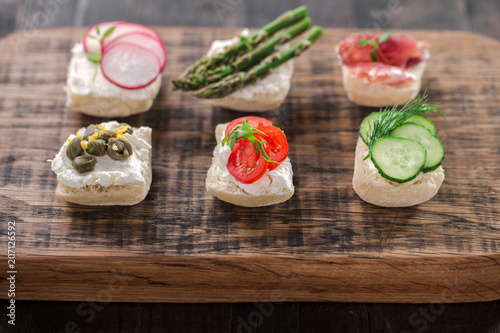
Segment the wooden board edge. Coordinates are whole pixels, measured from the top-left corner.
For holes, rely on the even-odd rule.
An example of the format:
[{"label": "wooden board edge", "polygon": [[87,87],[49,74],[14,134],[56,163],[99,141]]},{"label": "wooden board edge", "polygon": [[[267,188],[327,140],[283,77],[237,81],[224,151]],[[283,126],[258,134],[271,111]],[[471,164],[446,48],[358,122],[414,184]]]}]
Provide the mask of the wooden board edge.
[{"label": "wooden board edge", "polygon": [[[389,303],[445,303],[490,301],[500,299],[500,255],[478,256],[469,257],[437,256],[394,258],[331,258],[313,259],[271,258],[262,256],[246,257],[244,264],[238,256],[223,257],[219,256],[189,257],[111,258],[73,257],[17,256],[16,299],[24,300],[73,301],[124,302],[172,302],[176,303],[239,302],[366,302]],[[5,271],[0,273],[1,280],[5,282],[8,275]]]}]

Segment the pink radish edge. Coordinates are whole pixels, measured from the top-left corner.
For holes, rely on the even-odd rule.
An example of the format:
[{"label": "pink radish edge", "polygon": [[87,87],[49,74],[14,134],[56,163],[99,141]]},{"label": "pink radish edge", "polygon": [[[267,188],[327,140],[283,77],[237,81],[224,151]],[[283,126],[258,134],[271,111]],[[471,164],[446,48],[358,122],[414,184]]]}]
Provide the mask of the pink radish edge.
[{"label": "pink radish edge", "polygon": [[[143,32],[160,41],[163,43],[160,35],[153,29],[145,25],[144,25],[137,23],[123,21],[119,21],[115,30],[113,33],[114,36],[113,39],[122,35],[131,32]],[[120,33],[120,29],[121,31],[123,27],[124,30],[129,30],[122,33]]]},{"label": "pink radish edge", "polygon": [[[155,39],[163,44],[161,37],[155,30],[147,26],[140,24],[131,22],[121,21],[110,21],[106,22],[99,23],[90,27],[86,31],[86,35],[92,35],[96,36],[95,30],[96,25],[99,25],[101,34],[103,33],[109,28],[114,25],[115,29],[112,34],[112,35],[107,38],[104,44],[108,44],[116,38],[118,38],[125,34],[132,32],[142,32],[146,34]],[[87,43],[88,37],[84,36],[83,40],[83,44],[85,52],[89,52],[94,50],[89,50]],[[124,33],[120,33],[121,28],[119,27],[123,27]],[[91,52],[96,54],[97,52]]]},{"label": "pink radish edge", "polygon": [[[161,57],[159,58],[160,64],[160,71],[163,71],[166,65],[167,61],[167,55],[165,47],[163,41],[152,36],[148,34],[143,31],[133,32],[135,31],[130,31],[114,38],[103,45],[104,49],[109,47],[117,43],[130,43],[144,48],[143,46],[134,41],[122,40],[135,35],[141,36],[144,38],[148,38],[156,42],[161,52]],[[154,50],[148,49],[149,50],[156,54]]]},{"label": "pink radish edge", "polygon": [[[160,59],[152,52],[148,49],[142,47],[138,45],[130,43],[115,43],[111,45],[103,50],[103,55],[102,60],[100,64],[100,67],[104,77],[109,81],[121,88],[132,90],[143,88],[151,84],[158,76],[161,72],[160,70],[161,66]],[[130,47],[133,49],[140,50],[141,52],[145,52],[148,56],[152,56],[156,61],[157,69],[155,75],[145,83],[137,85],[126,85],[122,83],[116,81],[110,77],[110,73],[106,74],[106,63],[107,65],[106,57],[112,50],[118,47],[122,47],[125,46]]]}]

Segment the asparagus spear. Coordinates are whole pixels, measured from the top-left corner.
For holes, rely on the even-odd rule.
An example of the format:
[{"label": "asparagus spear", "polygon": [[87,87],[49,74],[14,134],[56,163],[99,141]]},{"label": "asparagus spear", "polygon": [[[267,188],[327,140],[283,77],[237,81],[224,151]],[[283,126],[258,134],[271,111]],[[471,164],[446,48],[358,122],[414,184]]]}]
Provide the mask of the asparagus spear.
[{"label": "asparagus spear", "polygon": [[195,73],[182,79],[176,80],[176,85],[183,90],[197,90],[211,83],[216,82],[229,75],[235,72],[245,70],[256,64],[270,54],[275,51],[275,46],[279,44],[284,44],[302,33],[309,28],[311,22],[310,18],[305,18],[285,31],[275,35],[268,40],[258,45],[258,47],[235,59],[232,64],[221,66],[213,70],[209,70],[204,74]]},{"label": "asparagus spear", "polygon": [[250,70],[246,72],[239,72],[228,76],[220,81],[211,84],[193,92],[193,95],[200,98],[221,98],[226,96],[246,85],[255,82],[257,79],[266,75],[273,69],[281,65],[294,57],[298,56],[307,49],[321,36],[323,31],[321,27],[315,25],[304,38],[285,51],[276,51]]},{"label": "asparagus spear", "polygon": [[241,57],[236,60],[230,65],[238,70],[236,71],[241,71],[245,70],[260,61],[275,50],[275,46],[279,44],[283,44],[289,41],[303,32],[308,29],[311,23],[311,19],[307,17],[284,32],[280,34],[274,36],[267,42],[261,44],[255,49],[245,54]]},{"label": "asparagus spear", "polygon": [[273,21],[269,23],[247,38],[243,38],[240,42],[233,46],[228,48],[223,52],[210,57],[203,57],[194,64],[187,68],[181,78],[192,73],[201,73],[208,69],[216,67],[222,63],[225,63],[230,61],[236,56],[242,52],[254,47],[262,41],[276,32],[302,19],[307,16],[307,6],[300,6],[281,15]]}]

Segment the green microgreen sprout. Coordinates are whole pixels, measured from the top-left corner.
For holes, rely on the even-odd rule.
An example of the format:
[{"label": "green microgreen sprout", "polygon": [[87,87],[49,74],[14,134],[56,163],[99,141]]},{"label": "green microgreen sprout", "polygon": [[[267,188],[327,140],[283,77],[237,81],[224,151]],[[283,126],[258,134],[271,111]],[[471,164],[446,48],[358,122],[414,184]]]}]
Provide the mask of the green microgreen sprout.
[{"label": "green microgreen sprout", "polygon": [[95,69],[92,77],[92,81],[94,81],[98,70],[98,66],[102,59],[102,43],[103,39],[109,37],[113,32],[116,26],[113,26],[107,29],[101,37],[101,35],[100,30],[98,25],[96,25],[96,35],[85,34],[86,37],[89,38],[97,40],[99,43],[99,53],[94,53],[86,52],[86,55],[89,60],[95,64]]},{"label": "green microgreen sprout", "polygon": [[222,142],[223,147],[226,143],[230,148],[232,152],[234,149],[234,144],[238,141],[247,140],[251,142],[255,150],[267,161],[271,163],[279,163],[275,161],[272,161],[266,152],[264,148],[265,140],[260,140],[256,138],[254,134],[261,133],[259,134],[265,135],[263,132],[254,127],[250,127],[250,121],[246,121],[246,119],[243,119],[242,123],[235,126],[232,130],[229,137],[225,136]]},{"label": "green microgreen sprout", "polygon": [[369,45],[373,47],[373,49],[370,53],[370,58],[371,56],[372,61],[376,62],[379,61],[378,53],[382,58],[382,60],[387,64],[391,63],[389,61],[380,48],[380,44],[381,44],[387,41],[390,37],[392,33],[393,32],[387,32],[381,36],[377,39],[373,39],[365,40],[367,39],[360,40],[358,41],[358,45],[365,46]]}]

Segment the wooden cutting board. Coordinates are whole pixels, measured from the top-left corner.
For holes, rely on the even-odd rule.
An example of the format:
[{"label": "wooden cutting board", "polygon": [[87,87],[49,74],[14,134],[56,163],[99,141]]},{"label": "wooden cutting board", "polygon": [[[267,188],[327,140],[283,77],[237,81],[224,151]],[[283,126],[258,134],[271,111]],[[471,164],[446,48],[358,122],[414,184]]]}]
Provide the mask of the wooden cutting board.
[{"label": "wooden cutting board", "polygon": [[212,39],[233,37],[240,29],[157,27],[165,42],[168,54],[163,86],[151,112],[125,119],[134,126],[145,125],[153,127],[153,184],[145,201],[133,207],[85,207],[61,201],[54,194],[56,179],[47,160],[53,158],[68,135],[83,126],[102,121],[66,109],[64,88],[71,47],[81,36],[82,28],[62,28],[15,33],[0,41],[0,200],[1,258],[0,289],[7,290],[7,222],[16,222],[16,299],[29,300],[172,302],[325,301],[385,302],[468,302],[500,299],[500,42],[467,32],[410,31],[417,38],[430,41],[432,55],[422,82],[431,103],[440,103],[447,118],[432,117],[446,150],[444,165],[447,177],[438,195],[429,202],[410,208],[387,209],[367,204],[358,198],[351,185],[354,162],[354,152],[360,121],[374,109],[356,106],[348,101],[341,82],[341,74],[334,55],[334,45],[353,30],[327,29],[318,43],[296,61],[291,91],[285,103],[277,110],[264,114],[288,134],[296,194],[287,202],[267,208],[241,208],[220,201],[205,191],[205,178],[215,144],[214,131],[216,124],[240,117],[240,113],[212,107],[209,101],[199,100],[184,92],[172,92],[170,80],[205,52]]}]

